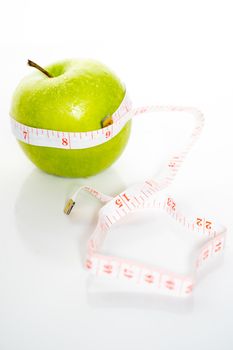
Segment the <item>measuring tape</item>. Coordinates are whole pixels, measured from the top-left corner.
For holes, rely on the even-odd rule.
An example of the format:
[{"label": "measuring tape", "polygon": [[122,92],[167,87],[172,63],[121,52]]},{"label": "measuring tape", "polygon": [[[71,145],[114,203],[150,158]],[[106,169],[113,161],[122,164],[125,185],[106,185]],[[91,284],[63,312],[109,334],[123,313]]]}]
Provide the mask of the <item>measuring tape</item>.
[{"label": "measuring tape", "polygon": [[[33,145],[66,149],[81,149],[93,147],[108,141],[118,134],[129,120],[138,115],[146,113],[165,112],[183,112],[191,114],[195,120],[195,125],[187,144],[181,152],[175,154],[170,158],[159,177],[147,179],[143,182],[130,187],[113,198],[89,186],[83,186],[78,189],[67,202],[64,209],[65,214],[69,215],[75,203],[80,191],[85,190],[105,204],[99,211],[97,225],[87,244],[87,257],[84,265],[89,271],[96,275],[128,281],[132,283],[147,285],[154,291],[164,294],[176,296],[186,296],[191,294],[196,281],[198,272],[207,262],[220,255],[224,249],[226,228],[203,216],[189,218],[179,211],[176,201],[172,198],[165,195],[158,197],[158,193],[171,184],[189,151],[198,138],[204,125],[204,116],[199,110],[189,107],[165,106],[150,106],[133,109],[127,93],[119,107],[111,117],[112,124],[95,131],[83,132],[67,132],[39,129],[24,125],[11,118],[12,131],[18,140]],[[101,248],[108,232],[114,224],[135,211],[154,208],[156,210],[163,210],[185,229],[205,239],[196,257],[194,265],[189,274],[183,275],[174,272],[114,256],[110,256],[101,253]]]},{"label": "measuring tape", "polygon": [[24,125],[11,118],[11,122],[12,130],[16,138],[20,141],[33,145],[45,147],[49,147],[65,149],[83,149],[92,147],[97,146],[106,142],[118,134],[129,120],[131,118],[127,114],[132,108],[130,99],[127,94],[126,94],[119,107],[114,113],[112,117],[113,124],[110,125],[98,130],[86,132],[66,132],[35,128]]}]

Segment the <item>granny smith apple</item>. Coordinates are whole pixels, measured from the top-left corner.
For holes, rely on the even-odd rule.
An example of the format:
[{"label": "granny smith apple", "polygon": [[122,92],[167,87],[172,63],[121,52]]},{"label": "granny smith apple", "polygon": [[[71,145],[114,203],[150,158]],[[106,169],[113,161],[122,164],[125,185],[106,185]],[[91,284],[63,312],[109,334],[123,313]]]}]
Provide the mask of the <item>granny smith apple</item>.
[{"label": "granny smith apple", "polygon": [[[16,121],[31,127],[70,132],[83,132],[100,129],[103,118],[112,114],[118,108],[126,93],[125,87],[116,75],[107,67],[98,61],[83,59],[71,59],[57,62],[43,68],[29,61],[30,65],[38,68],[22,80],[16,89],[12,99],[10,114]],[[128,141],[131,125],[130,120],[117,135],[108,141],[100,145],[84,149],[61,149],[31,145],[18,141],[23,150],[30,160],[40,169],[51,174],[67,177],[85,177],[93,175],[107,168],[121,155]]]}]

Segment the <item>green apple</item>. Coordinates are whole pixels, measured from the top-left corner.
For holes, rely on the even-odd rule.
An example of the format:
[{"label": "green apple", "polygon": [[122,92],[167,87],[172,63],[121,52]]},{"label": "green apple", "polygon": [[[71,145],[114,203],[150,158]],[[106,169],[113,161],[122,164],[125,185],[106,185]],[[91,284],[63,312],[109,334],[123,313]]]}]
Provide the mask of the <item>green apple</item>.
[{"label": "green apple", "polygon": [[[10,114],[16,121],[31,127],[70,132],[83,132],[100,129],[102,119],[112,114],[119,106],[125,95],[125,87],[116,75],[104,65],[97,61],[81,59],[72,59],[60,61],[50,65],[44,69],[30,61],[38,69],[23,79],[17,87],[12,99]],[[84,149],[70,150],[30,145],[19,141],[20,146],[29,158],[37,167],[50,174],[67,177],[85,177],[93,175],[107,168],[120,156],[126,145],[129,137],[131,126],[130,120],[119,133],[112,139],[98,146]]]}]

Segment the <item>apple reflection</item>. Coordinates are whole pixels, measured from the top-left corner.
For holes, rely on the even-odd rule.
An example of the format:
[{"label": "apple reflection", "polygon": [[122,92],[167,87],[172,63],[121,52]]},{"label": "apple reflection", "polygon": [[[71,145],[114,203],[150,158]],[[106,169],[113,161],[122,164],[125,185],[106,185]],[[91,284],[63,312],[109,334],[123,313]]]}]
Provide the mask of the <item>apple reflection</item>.
[{"label": "apple reflection", "polygon": [[89,194],[84,192],[80,192],[79,203],[74,209],[70,216],[66,216],[63,212],[65,202],[69,196],[80,186],[85,185],[89,185],[109,195],[113,196],[123,190],[125,186],[122,181],[119,175],[113,167],[98,175],[84,179],[71,179],[52,176],[44,173],[37,169],[30,174],[22,186],[14,208],[16,221],[17,230],[26,248],[31,250],[32,254],[36,255],[44,259],[54,260],[61,264],[78,264],[82,265],[82,261],[85,255],[87,241],[95,226],[98,211],[103,204]]}]

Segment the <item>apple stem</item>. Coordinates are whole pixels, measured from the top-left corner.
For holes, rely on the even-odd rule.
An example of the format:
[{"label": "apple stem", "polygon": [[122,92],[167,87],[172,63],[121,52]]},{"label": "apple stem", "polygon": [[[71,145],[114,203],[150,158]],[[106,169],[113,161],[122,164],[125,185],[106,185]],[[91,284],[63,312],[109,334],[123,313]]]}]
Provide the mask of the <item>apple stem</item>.
[{"label": "apple stem", "polygon": [[33,67],[39,70],[47,76],[47,77],[52,78],[54,77],[50,74],[50,73],[40,66],[34,62],[30,60],[27,61],[29,62],[27,62],[30,67]]}]

